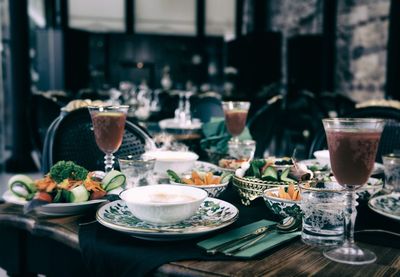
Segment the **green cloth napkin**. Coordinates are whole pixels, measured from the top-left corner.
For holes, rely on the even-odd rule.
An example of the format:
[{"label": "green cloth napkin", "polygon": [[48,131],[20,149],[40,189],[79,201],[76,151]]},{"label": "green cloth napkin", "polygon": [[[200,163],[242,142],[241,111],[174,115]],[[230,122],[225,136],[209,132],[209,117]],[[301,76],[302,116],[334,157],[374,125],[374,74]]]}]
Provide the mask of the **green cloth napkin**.
[{"label": "green cloth napkin", "polygon": [[[273,231],[267,234],[264,238],[260,240],[251,247],[247,248],[242,251],[235,254],[234,257],[251,258],[270,249],[295,238],[299,236],[301,232],[296,232],[284,234],[278,233],[277,231]],[[252,232],[258,228],[264,226],[269,226],[277,223],[272,221],[266,220],[261,220],[256,222],[255,222],[213,237],[209,239],[201,241],[197,245],[202,248],[206,250],[213,248],[224,243],[235,239]]]},{"label": "green cloth napkin", "polygon": [[[216,153],[225,154],[228,152],[228,142],[232,137],[227,131],[225,123],[224,118],[220,117],[213,117],[211,121],[202,125],[202,131],[204,138],[200,141],[201,149],[206,150]],[[252,139],[251,134],[246,126],[244,130],[238,139],[244,140],[248,140]]]}]

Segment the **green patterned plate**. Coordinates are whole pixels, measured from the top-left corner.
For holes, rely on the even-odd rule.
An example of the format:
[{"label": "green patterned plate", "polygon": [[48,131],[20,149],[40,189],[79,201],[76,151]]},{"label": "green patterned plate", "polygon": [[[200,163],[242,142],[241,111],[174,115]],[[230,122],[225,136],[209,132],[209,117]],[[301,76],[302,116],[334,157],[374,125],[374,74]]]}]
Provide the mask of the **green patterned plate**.
[{"label": "green patterned plate", "polygon": [[375,197],[369,200],[368,204],[371,209],[380,214],[393,219],[400,220],[400,193],[391,193],[391,194]]},{"label": "green patterned plate", "polygon": [[177,240],[190,238],[208,233],[225,227],[233,223],[238,217],[238,209],[230,203],[214,198],[208,198],[202,203],[200,208],[196,214],[190,218],[177,224],[162,226],[157,226],[144,222],[133,215],[123,201],[115,201],[107,204],[98,209],[96,216],[99,223],[111,229],[125,233],[138,238],[150,240]]}]

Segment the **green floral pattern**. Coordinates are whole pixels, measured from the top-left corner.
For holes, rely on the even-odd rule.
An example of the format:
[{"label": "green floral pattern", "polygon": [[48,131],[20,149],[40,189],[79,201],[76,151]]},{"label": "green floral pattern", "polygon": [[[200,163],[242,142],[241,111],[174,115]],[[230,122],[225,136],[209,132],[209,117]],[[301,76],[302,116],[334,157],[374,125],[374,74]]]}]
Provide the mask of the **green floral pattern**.
[{"label": "green floral pattern", "polygon": [[375,211],[384,215],[395,219],[400,220],[400,193],[392,193],[392,194],[380,196],[373,198],[369,201],[369,206]]},{"label": "green floral pattern", "polygon": [[109,203],[104,209],[100,209],[97,215],[100,222],[103,221],[111,225],[126,228],[133,231],[140,231],[150,233],[179,233],[196,232],[214,228],[234,221],[238,215],[238,211],[236,207],[226,202],[217,199],[207,198],[202,204],[200,208],[195,215],[188,219],[176,224],[159,226],[147,223],[135,217],[130,211],[123,201],[117,201]]}]

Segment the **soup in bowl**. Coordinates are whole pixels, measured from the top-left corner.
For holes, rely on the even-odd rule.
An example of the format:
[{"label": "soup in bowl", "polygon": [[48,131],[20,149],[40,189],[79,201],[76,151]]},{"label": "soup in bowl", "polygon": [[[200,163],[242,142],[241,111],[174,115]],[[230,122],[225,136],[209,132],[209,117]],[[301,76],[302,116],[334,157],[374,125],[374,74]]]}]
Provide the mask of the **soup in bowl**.
[{"label": "soup in bowl", "polygon": [[207,192],[201,189],[192,187],[186,187],[178,185],[161,185],[155,185],[139,187],[135,187],[121,192],[120,197],[125,203],[134,216],[148,223],[158,225],[168,225],[177,223],[189,218],[195,214],[199,208],[201,204],[207,197]]}]

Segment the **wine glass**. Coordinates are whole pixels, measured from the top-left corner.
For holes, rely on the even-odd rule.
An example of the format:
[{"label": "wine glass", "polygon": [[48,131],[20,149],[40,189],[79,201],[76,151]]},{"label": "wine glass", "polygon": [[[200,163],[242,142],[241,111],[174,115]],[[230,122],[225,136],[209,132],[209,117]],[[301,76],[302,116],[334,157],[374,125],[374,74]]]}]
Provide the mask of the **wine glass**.
[{"label": "wine glass", "polygon": [[123,137],[125,127],[125,123],[128,110],[129,106],[125,105],[121,106],[88,106],[90,113],[91,117],[96,141],[97,145],[105,154],[105,172],[113,171],[114,157],[113,153],[118,150],[121,145]]},{"label": "wine glass", "polygon": [[222,105],[225,117],[225,123],[228,131],[232,136],[232,142],[238,144],[239,142],[239,136],[243,131],[245,127],[247,118],[248,111],[250,106],[250,102],[238,101],[228,101],[226,102],[222,102]]},{"label": "wine glass", "polygon": [[345,240],[342,246],[330,250],[324,251],[324,256],[334,261],[342,263],[358,265],[373,263],[376,259],[375,254],[368,250],[359,248],[354,241],[354,225],[357,212],[356,207],[357,204],[355,190],[364,185],[367,181],[373,169],[378,146],[384,124],[384,120],[380,119],[356,118],[333,118],[331,119],[323,119],[323,124],[325,129],[330,156],[331,167],[334,175],[338,183],[346,189],[345,202]]}]

